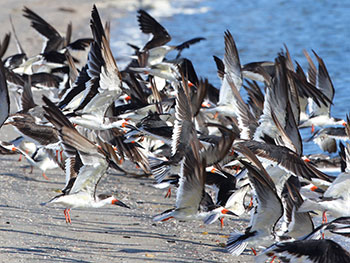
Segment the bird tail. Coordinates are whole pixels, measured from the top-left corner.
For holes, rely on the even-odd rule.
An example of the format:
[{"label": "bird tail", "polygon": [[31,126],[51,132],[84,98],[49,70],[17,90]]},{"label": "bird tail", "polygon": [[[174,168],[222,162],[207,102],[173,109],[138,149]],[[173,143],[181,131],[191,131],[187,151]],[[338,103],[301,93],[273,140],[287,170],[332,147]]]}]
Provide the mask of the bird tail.
[{"label": "bird tail", "polygon": [[167,164],[167,161],[153,157],[150,156],[149,159],[149,163],[152,173],[156,180],[158,184],[162,182],[165,177],[170,174],[171,169],[170,165]]},{"label": "bird tail", "polygon": [[248,244],[248,243],[244,241],[249,237],[248,235],[239,233],[240,232],[235,232],[231,233],[228,239],[226,247],[229,252],[233,255],[235,256],[239,256],[245,249]]},{"label": "bird tail", "polygon": [[164,212],[153,217],[153,221],[157,221],[155,222],[162,221],[166,221],[174,217],[173,216],[174,209],[170,209],[165,211]]},{"label": "bird tail", "polygon": [[220,214],[218,213],[212,213],[210,214],[203,219],[205,220],[203,220],[205,224],[211,224],[217,220],[220,216]]}]

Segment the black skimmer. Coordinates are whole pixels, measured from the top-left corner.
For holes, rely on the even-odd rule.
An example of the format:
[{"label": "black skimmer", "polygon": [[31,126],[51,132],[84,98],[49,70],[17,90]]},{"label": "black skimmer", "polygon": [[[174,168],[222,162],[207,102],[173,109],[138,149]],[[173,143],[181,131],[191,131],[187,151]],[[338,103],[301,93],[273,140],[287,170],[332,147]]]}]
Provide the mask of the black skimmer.
[{"label": "black skimmer", "polygon": [[0,59],[2,59],[8,48],[10,41],[11,35],[12,34],[8,33],[7,34],[6,33],[2,42],[0,42]]},{"label": "black skimmer", "polygon": [[0,128],[6,120],[9,115],[10,111],[10,101],[7,84],[6,80],[4,67],[1,61],[0,62]]},{"label": "black skimmer", "polygon": [[[12,70],[13,69],[18,67],[28,59],[23,48],[22,47],[18,38],[16,32],[12,19],[11,15],[10,18],[10,22],[12,29],[13,34],[15,39],[18,52],[17,54],[13,55],[10,56],[4,59],[4,63],[5,67]],[[6,38],[7,35],[5,35],[5,38],[3,42],[2,49],[5,47],[4,42]],[[10,38],[10,34],[8,37],[8,42]],[[3,54],[0,56],[2,59]],[[7,50],[2,50],[5,51]]]},{"label": "black skimmer", "polygon": [[231,80],[233,80],[235,86],[239,91],[242,85],[243,80],[242,77],[240,60],[236,44],[232,35],[229,30],[227,30],[224,37],[225,43],[225,52],[223,62],[221,65],[218,58],[214,56],[215,62],[216,60],[218,64],[223,66],[223,68],[218,68],[219,76],[221,76],[223,82],[220,89],[218,105],[223,105],[230,104],[235,99],[232,93],[231,89],[231,85],[227,83],[226,74],[230,76]]},{"label": "black skimmer", "polygon": [[151,66],[162,62],[167,53],[173,50],[177,50],[178,52],[176,59],[179,58],[183,49],[188,48],[192,45],[206,38],[201,37],[194,38],[175,46],[164,45],[171,40],[171,36],[164,27],[157,22],[153,17],[144,10],[140,9],[138,12],[138,20],[140,29],[143,33],[148,34],[152,34],[152,39],[146,43],[146,45],[140,50],[136,47],[132,45],[129,45],[135,49],[138,56],[139,66],[143,67],[147,66]]},{"label": "black skimmer", "polygon": [[215,205],[210,196],[205,191],[205,180],[206,174],[205,167],[206,165],[205,158],[200,157],[198,141],[192,140],[191,145],[191,150],[186,153],[184,158],[181,163],[181,167],[179,185],[176,196],[176,201],[175,208],[167,210],[153,218],[154,221],[165,221],[172,218],[180,220],[190,220],[201,219],[205,222],[212,221],[212,216],[213,214],[220,216],[231,215],[235,215],[234,213],[224,208],[224,207]]},{"label": "black skimmer", "polygon": [[[298,93],[300,112],[299,124],[307,120],[309,116],[307,112],[310,100],[320,107],[322,105],[326,106],[332,102],[321,90],[316,87],[316,83],[309,78],[307,78],[302,68],[298,62],[296,62],[296,67],[295,71],[290,71],[291,78],[297,87]],[[307,75],[310,76],[310,74]]]},{"label": "black skimmer", "polygon": [[313,140],[320,148],[323,151],[331,153],[337,152],[337,141],[335,140],[348,140],[348,136],[346,135],[345,128],[343,127],[327,127],[315,132],[307,141],[309,141]]},{"label": "black skimmer", "polygon": [[[220,218],[222,228],[223,226],[223,218],[222,208],[231,212],[230,215],[239,216],[246,212],[246,208],[244,205],[244,199],[250,189],[249,183],[246,184],[239,187],[237,187],[236,181],[236,177],[225,171],[213,167],[207,173],[206,180],[206,186],[209,186],[209,188],[213,188],[216,193],[215,198],[215,204],[213,201],[213,206],[216,206],[216,211],[214,211],[206,218],[203,223],[210,224],[214,222]],[[223,215],[227,215],[227,213]]]},{"label": "black skimmer", "polygon": [[80,101],[80,105],[75,110],[75,116],[70,118],[71,121],[76,124],[90,129],[99,130],[107,129],[115,127],[115,124],[108,119],[108,114],[106,115],[107,110],[122,93],[122,77],[119,71],[113,55],[107,38],[98,12],[96,7],[94,5],[91,16],[91,28],[94,38],[89,52],[86,72],[89,78],[83,78],[88,81],[85,84],[86,88],[83,97]]},{"label": "black skimmer", "polygon": [[60,156],[56,151],[56,149],[50,149],[42,146],[38,146],[40,147],[37,147],[34,153],[30,154],[26,151],[16,147],[17,150],[24,156],[31,166],[33,171],[33,167],[35,167],[39,168],[42,172],[42,176],[47,180],[49,180],[45,173],[48,170],[55,169],[59,167],[63,169],[64,169],[63,165],[64,161]]},{"label": "black skimmer", "polygon": [[[24,137],[25,140],[15,141],[15,146],[22,155],[24,155],[33,168],[34,166],[43,171],[43,175],[45,179],[48,179],[45,174],[46,169],[54,169],[58,167],[63,160],[59,159],[58,153],[55,157],[55,151],[59,152],[61,150],[58,146],[58,133],[53,127],[44,122],[44,118],[42,108],[35,104],[34,102],[30,83],[26,82],[23,87],[23,92],[21,98],[22,110],[9,116],[5,123],[7,125],[12,125],[18,133]],[[29,142],[35,143],[34,150],[32,146],[27,146]]]},{"label": "black skimmer", "polygon": [[36,122],[36,118],[29,114],[25,113],[17,113],[9,116],[8,120],[7,120],[6,124],[10,124],[15,127],[18,132],[22,135],[28,139],[33,141],[41,145],[46,145],[53,144],[58,142],[58,134],[56,130],[52,126],[40,124]]},{"label": "black skimmer", "polygon": [[294,152],[285,147],[254,141],[247,141],[245,142],[238,142],[233,145],[236,151],[239,151],[240,146],[244,146],[257,155],[258,158],[265,159],[267,163],[272,163],[279,166],[286,171],[293,174],[293,175],[302,177],[310,180],[313,178],[318,178],[323,179],[330,182],[332,178],[318,170],[316,167],[304,160]]},{"label": "black skimmer", "polygon": [[165,221],[171,218],[182,220],[189,220],[198,219],[200,216],[200,212],[199,210],[202,199],[205,195],[204,193],[205,181],[205,159],[201,159],[199,155],[199,148],[198,141],[192,140],[191,144],[191,150],[186,153],[184,158],[181,164],[181,168],[179,185],[176,196],[176,201],[175,208],[167,210],[161,214],[157,215],[152,219],[155,221]]},{"label": "black skimmer", "polygon": [[316,228],[311,232],[296,239],[285,237],[285,239],[275,243],[260,253],[256,258],[256,262],[266,262],[269,257],[272,258],[271,263],[277,258],[285,262],[348,262],[348,257],[350,254],[337,243],[329,239],[319,239],[322,233],[327,230],[331,233],[347,237],[349,236],[350,218],[348,217],[342,217],[334,219],[330,222],[322,224]]},{"label": "black skimmer", "polygon": [[256,119],[260,119],[259,118],[263,112],[264,99],[264,95],[260,87],[256,81],[252,81],[246,80],[247,85],[243,85],[243,86],[246,91],[248,95],[248,98],[247,103],[249,106],[255,118]]},{"label": "black skimmer", "polygon": [[279,243],[272,246],[272,247],[265,251],[263,255],[257,257],[255,262],[260,263],[266,262],[269,257],[265,255],[273,255],[273,259],[278,259],[282,262],[286,262],[295,263],[299,262],[322,263],[331,263],[335,262],[344,263],[350,262],[350,253],[344,249],[341,245],[334,241],[329,239],[323,239],[319,240],[301,240]]},{"label": "black skimmer", "polygon": [[78,176],[66,176],[66,185],[63,193],[51,199],[48,203],[58,203],[66,206],[64,212],[67,224],[72,222],[69,214],[70,208],[83,207],[89,207],[96,208],[104,206],[107,204],[113,204],[128,208],[130,208],[113,195],[99,194],[96,193],[96,189],[99,182],[106,172],[110,164],[110,161],[104,148],[95,144],[83,136],[76,130],[74,126],[60,111],[54,104],[44,97],[43,99],[46,104],[44,108],[47,113],[46,117],[57,129],[65,151],[69,157],[74,157],[78,152],[82,165],[77,175]]},{"label": "black skimmer", "polygon": [[235,232],[231,233],[227,243],[227,250],[232,254],[237,256],[241,254],[248,244],[252,246],[257,245],[267,246],[273,242],[274,238],[275,225],[283,215],[283,208],[282,203],[276,192],[275,185],[270,177],[259,161],[251,151],[247,147],[242,147],[242,150],[250,162],[240,160],[248,170],[248,177],[255,192],[257,203],[251,218],[250,226],[246,229],[245,233],[241,233]]},{"label": "black skimmer", "polygon": [[307,212],[302,213],[297,211],[303,202],[303,199],[299,191],[300,191],[301,185],[297,177],[291,176],[285,184],[282,194],[282,201],[284,205],[284,211],[283,222],[281,228],[282,233],[278,233],[280,239],[286,236],[293,238],[299,238],[305,235],[305,233],[311,233],[314,229],[314,225],[311,217],[309,213]]},{"label": "black skimmer", "polygon": [[348,185],[350,181],[350,174],[348,172],[339,174],[323,195],[321,199],[317,200],[313,200],[309,199],[305,200],[301,206],[298,211],[301,212],[312,211],[317,210],[330,213],[334,217],[346,216],[350,216],[350,212],[349,199],[350,197],[348,193]]},{"label": "black skimmer", "polygon": [[23,10],[24,14],[23,16],[27,18],[31,21],[31,26],[42,36],[47,39],[46,43],[43,47],[42,53],[47,54],[53,51],[59,51],[63,48],[68,48],[74,50],[84,50],[92,42],[92,38],[85,38],[79,39],[71,43],[72,24],[68,24],[67,29],[66,36],[62,37],[60,33],[51,25],[38,15],[30,9],[24,6]]},{"label": "black skimmer", "polygon": [[316,80],[316,87],[328,98],[329,102],[325,105],[318,106],[316,103],[310,103],[310,115],[308,119],[299,125],[300,128],[307,127],[321,126],[332,125],[342,125],[346,122],[342,119],[331,117],[330,113],[331,107],[331,102],[333,101],[335,90],[327,69],[323,59],[318,56],[314,50],[313,52],[318,62],[318,68],[317,70],[310,57],[307,53],[305,53],[307,57],[309,63],[309,67],[313,68],[313,72],[316,72],[316,77],[317,78],[310,82],[314,82]]},{"label": "black skimmer", "polygon": [[342,159],[342,171],[328,187],[319,200],[306,199],[299,209],[299,211],[308,211],[319,210],[327,212],[336,217],[345,216],[350,216],[350,212],[349,201],[350,196],[347,190],[348,185],[350,181],[349,164],[350,166],[350,145],[347,143],[345,148],[341,143],[341,150],[340,154]]},{"label": "black skimmer", "polygon": [[249,107],[243,100],[230,75],[226,75],[226,83],[231,87],[231,91],[234,96],[235,96],[235,100],[233,100],[233,104],[235,108],[235,112],[237,119],[237,124],[241,132],[240,133],[240,138],[244,140],[249,140],[253,138],[255,133],[258,126],[258,118],[252,114]]},{"label": "black skimmer", "polygon": [[[299,105],[300,111],[300,116],[295,116],[300,120],[296,123],[299,125],[299,122],[303,122],[309,118],[306,112],[308,104],[310,99],[314,101],[320,108],[322,104],[327,105],[331,102],[329,98],[320,90],[316,88],[316,84],[308,81],[301,66],[296,61],[296,68],[294,71],[292,60],[289,52],[285,44],[287,60],[287,74],[288,80],[292,88],[296,88],[297,92],[294,96],[295,97],[293,102]],[[264,82],[264,83],[268,82],[268,79],[276,77],[276,70],[274,62],[266,61],[260,62],[254,62],[246,64],[242,67],[242,73],[244,77],[256,81]]]},{"label": "black skimmer", "polygon": [[270,61],[261,61],[257,62],[251,62],[243,65],[241,70],[244,77],[254,81],[265,82],[264,72],[266,72],[269,76],[274,77],[275,73],[274,62]]},{"label": "black skimmer", "polygon": [[241,70],[241,66],[238,51],[235,42],[231,33],[227,30],[224,37],[225,41],[225,52],[223,62],[218,57],[214,56],[218,69],[218,75],[222,81],[221,88],[220,86],[219,100],[216,107],[205,109],[205,113],[213,113],[215,118],[218,114],[226,116],[236,116],[236,109],[235,102],[237,99],[235,95],[232,90],[232,85],[239,91],[242,85],[243,81]]},{"label": "black skimmer", "polygon": [[[151,167],[152,172],[155,173],[156,179],[159,184],[163,179],[170,171],[172,165],[178,166],[184,155],[191,149],[188,138],[190,138],[191,134],[195,132],[195,127],[193,121],[192,105],[190,104],[189,93],[189,88],[185,80],[183,83],[179,83],[176,87],[176,92],[175,119],[172,133],[172,137],[171,150],[172,156],[167,161],[160,160],[156,163],[154,157],[153,164]],[[175,170],[176,173],[179,170]]]}]

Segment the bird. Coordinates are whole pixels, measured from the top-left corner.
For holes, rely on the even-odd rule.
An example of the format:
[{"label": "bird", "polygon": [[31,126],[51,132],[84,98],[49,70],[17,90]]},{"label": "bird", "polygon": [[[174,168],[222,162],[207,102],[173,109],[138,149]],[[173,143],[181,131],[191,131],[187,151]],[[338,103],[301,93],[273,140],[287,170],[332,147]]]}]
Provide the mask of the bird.
[{"label": "bird", "polygon": [[[78,153],[82,163],[82,167],[80,168],[76,177],[67,177],[66,186],[63,193],[53,198],[45,204],[52,203],[63,204],[66,208],[64,212],[67,224],[72,222],[69,213],[70,209],[78,207],[89,207],[96,208],[104,206],[108,204],[118,205],[123,207],[130,208],[125,204],[114,196],[116,195],[104,194],[96,194],[97,185],[105,174],[109,166],[109,159],[103,149],[90,141],[80,134],[74,127],[74,126],[50,100],[43,96],[43,99],[47,106],[43,106],[47,113],[46,117],[56,128],[59,132],[60,139],[68,156],[72,156],[76,152]],[[69,182],[70,179],[74,182]]]},{"label": "bird", "polygon": [[334,219],[330,222],[322,224],[309,233],[297,239],[289,238],[273,244],[260,253],[256,258],[256,262],[266,262],[269,257],[272,257],[271,263],[277,258],[283,262],[313,262],[317,263],[340,262],[348,262],[350,257],[350,253],[344,249],[341,245],[330,239],[319,239],[320,233],[327,230],[334,234],[348,236],[349,234],[349,217],[342,217]]},{"label": "bird", "polygon": [[350,194],[347,187],[350,181],[350,175],[348,166],[350,158],[350,144],[347,143],[345,150],[345,160],[346,165],[345,171],[339,174],[323,194],[318,200],[306,199],[303,203],[299,208],[298,211],[303,212],[317,210],[324,212],[323,216],[325,220],[326,211],[330,214],[335,217],[346,216],[350,216],[350,212],[349,202]]},{"label": "bird", "polygon": [[[349,262],[350,258],[350,253],[344,249],[341,245],[334,241],[329,239],[323,239],[319,240],[300,240],[280,243],[273,246],[267,251],[264,253],[273,253],[273,259],[277,258],[283,262],[288,262],[292,263],[301,262],[324,263],[328,263],[335,262],[344,263]],[[267,257],[263,256],[258,256],[255,262],[259,263],[266,262]]]},{"label": "bird", "polygon": [[248,170],[248,177],[252,187],[254,189],[257,202],[256,206],[251,217],[250,226],[242,233],[235,232],[231,233],[228,239],[226,247],[231,254],[237,256],[241,254],[248,244],[252,246],[257,245],[262,246],[271,243],[274,238],[273,234],[278,220],[283,216],[283,206],[281,201],[277,194],[275,186],[272,180],[262,165],[252,152],[247,148],[243,147],[244,153],[249,160],[249,162],[242,160],[240,160]]},{"label": "bird", "polygon": [[206,39],[202,37],[193,38],[182,43],[174,46],[166,45],[171,40],[171,36],[163,26],[147,12],[142,9],[137,10],[138,15],[137,18],[139,25],[141,31],[146,34],[152,34],[152,38],[145,45],[141,50],[130,43],[129,45],[136,50],[138,57],[139,66],[142,67],[152,66],[161,63],[166,55],[168,53],[173,50],[179,50],[176,59],[179,58],[183,49],[188,48],[192,45]]},{"label": "bird", "polygon": [[5,73],[4,65],[3,64],[1,60],[0,63],[0,127],[3,125],[9,115],[10,111],[10,100],[8,90]]},{"label": "bird", "polygon": [[310,115],[308,119],[303,122],[299,125],[300,128],[307,127],[321,126],[322,127],[326,125],[345,125],[346,122],[343,119],[332,117],[330,112],[331,110],[331,104],[333,100],[335,91],[334,92],[334,87],[323,59],[319,57],[315,51],[313,52],[318,62],[318,70],[315,66],[307,52],[305,54],[308,60],[310,69],[314,72],[314,80],[311,82],[315,82],[315,86],[325,94],[330,102],[325,105],[318,106],[315,102],[310,104]]}]

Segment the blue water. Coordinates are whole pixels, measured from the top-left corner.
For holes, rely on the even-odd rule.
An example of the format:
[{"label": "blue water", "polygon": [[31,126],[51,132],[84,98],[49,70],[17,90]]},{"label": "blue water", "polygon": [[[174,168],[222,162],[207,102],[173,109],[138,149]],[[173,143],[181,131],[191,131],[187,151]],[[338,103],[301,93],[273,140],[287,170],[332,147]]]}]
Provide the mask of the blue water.
[{"label": "blue water", "polygon": [[[309,51],[314,50],[324,59],[336,91],[332,111],[332,115],[343,119],[350,110],[350,1],[307,1],[303,0],[283,1],[264,0],[260,1],[224,1],[207,0],[203,1],[169,1],[169,8],[152,8],[147,10],[166,28],[171,35],[173,44],[177,44],[190,38],[200,36],[208,39],[184,51],[182,55],[191,59],[197,71],[200,76],[209,78],[210,82],[219,88],[220,82],[216,74],[216,67],[211,56],[215,55],[222,58],[224,53],[224,31],[228,29],[232,33],[238,48],[242,64],[255,61],[273,60],[286,43],[293,59],[298,61],[305,70],[308,65],[303,54],[303,49]],[[124,45],[126,41],[142,46],[149,38],[138,31],[136,12],[131,12],[126,17],[113,22],[112,32],[113,49],[122,64],[124,55],[132,51]],[[319,148],[311,144],[305,144],[304,154],[320,152]],[[310,130],[302,131],[303,138],[309,136]],[[169,59],[177,54],[169,54]]]}]

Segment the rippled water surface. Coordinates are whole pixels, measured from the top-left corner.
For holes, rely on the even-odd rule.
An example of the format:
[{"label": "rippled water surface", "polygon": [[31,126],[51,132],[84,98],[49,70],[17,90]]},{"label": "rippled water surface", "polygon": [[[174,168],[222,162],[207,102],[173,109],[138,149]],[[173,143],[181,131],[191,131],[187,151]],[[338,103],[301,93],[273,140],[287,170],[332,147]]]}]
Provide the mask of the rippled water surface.
[{"label": "rippled water surface", "polygon": [[[209,0],[205,1],[164,1],[147,10],[171,33],[173,45],[194,37],[202,36],[207,40],[195,45],[183,52],[183,56],[191,59],[199,75],[208,78],[215,86],[220,87],[220,82],[216,75],[216,66],[211,56],[223,57],[224,51],[224,30],[230,30],[237,44],[242,64],[255,61],[273,60],[286,43],[290,51],[293,59],[298,61],[306,70],[306,60],[303,55],[303,49],[309,51],[314,50],[324,59],[336,91],[332,111],[332,115],[343,118],[350,110],[350,1],[271,1],[267,0],[257,1],[220,1]],[[132,52],[124,42],[130,42],[141,46],[149,39],[139,31],[136,18],[136,12],[130,12],[128,16],[113,23],[113,48],[119,59],[121,64],[125,63],[125,55]],[[311,145],[305,145],[304,153],[319,152],[318,148]],[[304,137],[308,136],[310,131],[303,130]],[[169,59],[176,55],[176,54],[169,54]]]}]

